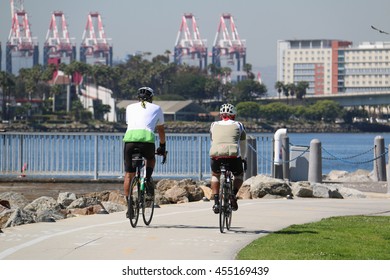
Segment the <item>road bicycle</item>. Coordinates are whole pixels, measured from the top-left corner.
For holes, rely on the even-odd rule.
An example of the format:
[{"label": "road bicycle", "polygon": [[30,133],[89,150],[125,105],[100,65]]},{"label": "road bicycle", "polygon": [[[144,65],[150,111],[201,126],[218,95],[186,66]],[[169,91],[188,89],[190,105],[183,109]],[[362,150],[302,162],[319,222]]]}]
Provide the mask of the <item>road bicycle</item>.
[{"label": "road bicycle", "polygon": [[[155,201],[154,200],[155,196],[154,191],[154,183],[152,179],[149,183],[145,181],[146,175],[145,161],[140,152],[137,148],[132,155],[132,164],[136,169],[136,173],[135,177],[131,180],[128,201],[128,216],[132,227],[135,228],[137,225],[140,214],[140,211],[142,211],[142,217],[145,225],[149,225],[151,222],[153,217]],[[165,164],[166,161],[167,151],[163,156],[162,164]],[[150,188],[149,192],[146,188]]]},{"label": "road bicycle", "polygon": [[229,168],[229,164],[223,161],[222,161],[220,165],[221,174],[220,179],[219,202],[219,224],[220,232],[224,234],[225,230],[230,230],[232,217],[232,213],[231,198],[233,194],[233,178],[232,173]]},{"label": "road bicycle", "polygon": [[[221,175],[220,178],[219,202],[219,224],[220,232],[224,234],[225,230],[230,230],[231,227],[232,215],[233,210],[232,209],[231,199],[234,197],[233,184],[233,175],[230,170],[228,162],[222,160],[220,164]],[[246,172],[247,166],[247,161],[243,159],[243,166],[244,172]]]}]

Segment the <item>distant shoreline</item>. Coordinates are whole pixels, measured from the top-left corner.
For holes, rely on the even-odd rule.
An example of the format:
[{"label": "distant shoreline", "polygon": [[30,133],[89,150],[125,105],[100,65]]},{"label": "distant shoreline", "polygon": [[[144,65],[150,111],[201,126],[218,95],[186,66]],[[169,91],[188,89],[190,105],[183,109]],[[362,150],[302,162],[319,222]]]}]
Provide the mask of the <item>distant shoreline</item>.
[{"label": "distant shoreline", "polygon": [[[312,123],[307,122],[265,123],[266,122],[256,123],[244,121],[244,125],[249,133],[273,133],[279,128],[287,128],[290,133],[349,133],[372,132],[390,132],[390,125],[374,123],[364,123],[342,124],[320,122]],[[87,132],[124,133],[126,129],[126,125],[119,123],[103,123],[95,124],[73,123],[56,124],[56,125],[35,124],[31,125],[20,123],[14,123],[6,124],[0,123],[0,132],[78,132],[83,133]],[[211,122],[184,122],[178,121],[176,122],[167,122],[165,125],[167,133],[208,133]]]}]

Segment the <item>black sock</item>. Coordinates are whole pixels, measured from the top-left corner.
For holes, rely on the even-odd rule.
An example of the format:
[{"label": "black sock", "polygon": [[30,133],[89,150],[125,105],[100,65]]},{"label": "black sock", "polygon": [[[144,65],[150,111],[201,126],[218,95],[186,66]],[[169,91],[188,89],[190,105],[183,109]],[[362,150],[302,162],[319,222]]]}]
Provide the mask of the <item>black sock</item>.
[{"label": "black sock", "polygon": [[214,194],[214,198],[215,204],[218,204],[219,202],[219,195],[218,194]]}]

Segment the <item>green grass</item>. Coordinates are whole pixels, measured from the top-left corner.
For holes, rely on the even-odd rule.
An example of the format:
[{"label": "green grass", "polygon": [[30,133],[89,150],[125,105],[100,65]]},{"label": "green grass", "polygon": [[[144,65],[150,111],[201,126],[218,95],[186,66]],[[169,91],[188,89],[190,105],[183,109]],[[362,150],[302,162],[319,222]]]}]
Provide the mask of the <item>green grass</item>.
[{"label": "green grass", "polygon": [[293,225],[284,229],[267,235],[254,241],[239,252],[237,259],[242,260],[390,260],[390,216],[347,216],[345,217],[335,217],[324,219],[318,222],[300,225]]}]

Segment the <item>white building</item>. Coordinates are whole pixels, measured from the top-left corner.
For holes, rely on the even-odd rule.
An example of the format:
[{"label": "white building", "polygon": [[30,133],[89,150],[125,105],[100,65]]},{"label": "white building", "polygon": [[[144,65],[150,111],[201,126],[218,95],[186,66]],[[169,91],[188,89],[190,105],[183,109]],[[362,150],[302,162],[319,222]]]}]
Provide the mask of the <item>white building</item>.
[{"label": "white building", "polygon": [[377,42],[373,43],[365,42],[354,48],[352,48],[345,50],[345,60],[344,65],[345,69],[344,76],[344,85],[346,93],[357,93],[390,92],[390,42]]},{"label": "white building", "polygon": [[116,107],[115,100],[112,96],[112,91],[99,85],[98,90],[95,85],[86,85],[85,87],[80,89],[82,94],[79,95],[80,101],[84,108],[85,109],[90,111],[94,114],[94,100],[100,100],[103,105],[109,105],[111,109],[110,112],[104,115],[104,120],[111,122],[117,122]]},{"label": "white building", "polygon": [[308,95],[320,95],[349,93],[378,92],[389,91],[390,59],[390,42],[363,43],[355,47],[348,41],[319,39],[317,40],[282,40],[278,41],[277,52],[277,80],[286,84],[291,83],[296,83],[300,81],[307,81],[309,84]]}]

